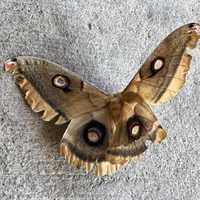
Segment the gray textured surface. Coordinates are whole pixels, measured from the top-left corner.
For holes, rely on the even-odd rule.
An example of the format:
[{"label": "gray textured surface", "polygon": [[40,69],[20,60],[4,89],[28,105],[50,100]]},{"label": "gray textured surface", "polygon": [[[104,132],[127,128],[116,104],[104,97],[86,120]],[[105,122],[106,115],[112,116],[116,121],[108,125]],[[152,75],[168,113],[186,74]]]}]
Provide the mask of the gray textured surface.
[{"label": "gray textured surface", "polygon": [[[20,93],[11,78],[0,69],[0,199],[104,199],[141,199],[150,200],[185,199],[200,200],[200,194],[200,86],[200,48],[198,47],[195,52],[186,86],[177,97],[164,105],[154,109],[162,124],[168,132],[168,137],[162,145],[151,146],[145,154],[144,159],[136,163],[132,163],[113,176],[109,177],[98,178],[91,174],[87,174],[68,165],[64,161],[57,153],[58,144],[65,127],[56,128],[52,125],[41,121],[37,114],[33,113],[24,102]],[[199,19],[200,0],[181,1],[167,0],[153,1],[127,0],[123,1],[115,0],[73,0],[69,1],[61,0],[0,0],[0,63],[11,56],[20,55],[33,55],[48,59],[60,64],[68,65],[68,68],[78,73],[85,79],[93,83],[98,87],[110,92],[117,91],[124,88],[138,68],[158,43],[162,39],[170,32],[180,25]]]}]

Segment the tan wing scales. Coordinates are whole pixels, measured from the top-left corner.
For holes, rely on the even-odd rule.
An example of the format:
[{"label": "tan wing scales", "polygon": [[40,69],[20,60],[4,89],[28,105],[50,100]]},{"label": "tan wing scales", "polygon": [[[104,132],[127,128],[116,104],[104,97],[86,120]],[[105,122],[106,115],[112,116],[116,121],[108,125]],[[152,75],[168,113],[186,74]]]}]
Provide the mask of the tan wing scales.
[{"label": "tan wing scales", "polygon": [[154,51],[145,62],[139,70],[133,79],[127,87],[124,92],[133,91],[139,94],[144,100],[153,105],[163,103],[170,99],[172,97],[176,95],[178,91],[182,88],[185,82],[187,71],[188,73],[191,57],[188,53],[188,48],[195,48],[200,37],[199,32],[199,23],[190,23],[192,24],[185,25],[179,28],[166,37]]}]

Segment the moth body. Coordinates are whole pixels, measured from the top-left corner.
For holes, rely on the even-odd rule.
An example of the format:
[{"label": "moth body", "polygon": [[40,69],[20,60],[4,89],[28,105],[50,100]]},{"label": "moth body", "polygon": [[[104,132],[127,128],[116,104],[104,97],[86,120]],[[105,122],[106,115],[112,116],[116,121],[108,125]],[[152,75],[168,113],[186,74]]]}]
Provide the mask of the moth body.
[{"label": "moth body", "polygon": [[57,125],[69,123],[60,144],[60,154],[66,159],[68,163],[83,169],[88,172],[94,170],[97,176],[110,175],[132,160],[135,160],[141,157],[147,148],[146,142],[160,143],[166,137],[166,133],[158,121],[153,112],[151,107],[165,102],[175,95],[183,87],[191,59],[187,49],[195,47],[199,38],[199,23],[190,23],[179,28],[167,36],[147,59],[123,92],[113,95],[109,95],[104,92],[85,82],[74,73],[59,65],[43,59],[27,56],[21,56],[7,61],[4,66],[6,71],[11,73],[16,83],[24,94],[26,100],[34,112],[42,112],[42,119],[45,121],[52,121]]}]

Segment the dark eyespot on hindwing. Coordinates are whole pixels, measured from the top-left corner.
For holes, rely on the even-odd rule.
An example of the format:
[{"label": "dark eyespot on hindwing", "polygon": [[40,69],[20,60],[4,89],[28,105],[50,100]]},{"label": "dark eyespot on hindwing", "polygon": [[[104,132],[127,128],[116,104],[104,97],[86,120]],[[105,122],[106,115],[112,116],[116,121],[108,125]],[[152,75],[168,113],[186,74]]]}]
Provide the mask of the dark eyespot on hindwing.
[{"label": "dark eyespot on hindwing", "polygon": [[129,119],[127,123],[127,127],[128,135],[131,140],[135,140],[139,139],[142,133],[142,130],[143,126],[141,120],[138,118],[140,117],[134,116],[130,118]]},{"label": "dark eyespot on hindwing", "polygon": [[106,129],[104,125],[94,120],[92,120],[92,121],[85,125],[85,127],[83,129],[83,138],[86,143],[90,146],[98,146],[104,143],[104,141],[106,134]]}]

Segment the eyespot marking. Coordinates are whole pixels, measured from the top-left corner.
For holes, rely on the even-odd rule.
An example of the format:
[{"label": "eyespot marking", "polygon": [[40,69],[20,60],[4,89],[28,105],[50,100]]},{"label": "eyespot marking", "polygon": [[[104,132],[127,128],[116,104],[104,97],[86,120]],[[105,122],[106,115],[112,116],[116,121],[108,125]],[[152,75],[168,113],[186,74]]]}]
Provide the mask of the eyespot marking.
[{"label": "eyespot marking", "polygon": [[133,137],[137,136],[138,135],[140,130],[140,126],[137,124],[136,124],[132,126],[130,132]]},{"label": "eyespot marking", "polygon": [[106,129],[104,125],[98,122],[93,120],[93,121],[90,122],[84,127],[83,132],[83,138],[88,145],[93,146],[97,146],[103,144],[104,142],[105,137],[106,133]]},{"label": "eyespot marking", "polygon": [[130,139],[139,139],[141,135],[141,133],[142,125],[140,119],[136,116],[134,116],[130,118],[129,119],[127,123],[127,128],[128,134]]},{"label": "eyespot marking", "polygon": [[155,60],[153,64],[154,70],[156,71],[161,69],[164,65],[164,61],[161,59],[159,58]]},{"label": "eyespot marking", "polygon": [[92,128],[88,130],[88,138],[90,141],[91,142],[96,143],[101,139],[101,135],[99,134],[98,130],[95,129],[97,128]]},{"label": "eyespot marking", "polygon": [[152,77],[153,76],[163,68],[165,64],[165,62],[164,58],[160,57],[158,57],[154,59],[151,63],[150,69],[151,71],[151,75],[148,77]]},{"label": "eyespot marking", "polygon": [[70,83],[70,81],[68,77],[61,75],[57,75],[53,77],[52,82],[55,87],[63,89],[69,89]]}]

